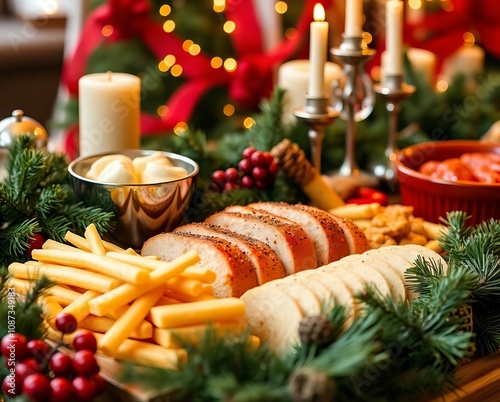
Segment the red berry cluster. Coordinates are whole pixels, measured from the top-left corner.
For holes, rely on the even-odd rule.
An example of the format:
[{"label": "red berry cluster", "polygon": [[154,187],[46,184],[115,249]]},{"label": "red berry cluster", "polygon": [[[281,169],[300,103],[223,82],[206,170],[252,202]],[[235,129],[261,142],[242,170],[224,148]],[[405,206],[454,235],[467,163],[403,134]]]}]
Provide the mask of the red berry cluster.
[{"label": "red berry cluster", "polygon": [[[1,352],[5,359],[5,363],[9,372],[2,382],[2,388],[5,395],[11,397],[23,394],[30,399],[36,402],[49,402],[90,401],[104,391],[105,381],[99,374],[100,369],[95,356],[97,349],[97,342],[93,333],[81,331],[75,335],[72,345],[76,352],[73,357],[58,350],[58,344],[51,348],[47,343],[39,339],[29,340],[23,335],[19,333],[10,333],[4,336],[1,341]],[[75,318],[67,313],[61,313],[56,316],[55,324],[58,330],[65,334],[74,332],[77,323]]]},{"label": "red berry cluster", "polygon": [[269,152],[256,150],[252,147],[247,147],[242,154],[242,158],[238,164],[238,168],[231,167],[225,170],[217,170],[212,173],[212,183],[211,188],[216,191],[221,192],[225,192],[233,190],[237,188],[257,188],[262,190],[268,188],[274,183],[279,167]]}]

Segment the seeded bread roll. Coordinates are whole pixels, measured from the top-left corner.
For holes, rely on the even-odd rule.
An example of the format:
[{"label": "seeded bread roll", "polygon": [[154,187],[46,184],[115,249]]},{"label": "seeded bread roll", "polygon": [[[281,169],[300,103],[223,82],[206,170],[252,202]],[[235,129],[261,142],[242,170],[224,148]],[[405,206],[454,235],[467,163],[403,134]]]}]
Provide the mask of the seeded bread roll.
[{"label": "seeded bread roll", "polygon": [[287,275],[304,270],[318,267],[315,251],[311,240],[300,226],[292,222],[288,223],[271,217],[260,216],[223,211],[213,214],[205,219],[206,223],[217,225],[238,233],[244,235],[255,238],[269,245],[277,254],[284,268]]},{"label": "seeded bread roll", "polygon": [[318,262],[318,266],[322,266],[346,256],[349,254],[349,246],[347,242],[343,231],[337,221],[329,213],[314,207],[310,207],[300,204],[290,204],[282,202],[260,202],[250,204],[247,206],[254,209],[263,210],[290,220],[300,225],[306,232],[311,239],[314,245]]},{"label": "seeded bread roll", "polygon": [[161,233],[147,240],[144,244],[141,251],[141,255],[155,255],[164,261],[171,261],[190,250],[195,250],[199,253],[200,261],[197,265],[213,270],[216,274],[216,279],[213,285],[215,295],[219,297],[240,297],[245,291],[258,285],[257,277],[253,265],[247,256],[234,244],[222,239],[185,233]]},{"label": "seeded bread roll", "polygon": [[285,276],[284,268],[275,252],[268,245],[261,241],[253,238],[236,233],[222,227],[201,222],[183,225],[174,230],[175,233],[188,233],[216,237],[230,242],[242,250],[248,257],[253,264],[256,272],[259,285]]}]

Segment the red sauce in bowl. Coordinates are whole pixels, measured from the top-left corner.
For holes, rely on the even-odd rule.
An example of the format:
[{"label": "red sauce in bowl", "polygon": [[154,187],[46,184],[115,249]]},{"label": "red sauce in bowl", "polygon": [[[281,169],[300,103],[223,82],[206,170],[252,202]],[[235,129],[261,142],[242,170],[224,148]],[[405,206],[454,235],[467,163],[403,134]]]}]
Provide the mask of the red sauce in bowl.
[{"label": "red sauce in bowl", "polygon": [[452,181],[468,181],[479,182],[489,184],[500,183],[500,155],[492,152],[479,152],[475,153],[465,153],[458,158],[452,158],[441,161],[427,161],[417,170],[421,173],[429,176],[435,178]]}]

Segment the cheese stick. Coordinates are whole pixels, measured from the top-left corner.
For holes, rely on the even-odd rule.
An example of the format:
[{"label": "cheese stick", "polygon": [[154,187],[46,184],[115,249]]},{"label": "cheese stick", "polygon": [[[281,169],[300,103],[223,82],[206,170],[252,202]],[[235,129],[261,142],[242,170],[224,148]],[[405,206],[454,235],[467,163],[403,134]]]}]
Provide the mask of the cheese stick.
[{"label": "cheese stick", "polygon": [[121,343],[128,338],[130,334],[148,314],[151,309],[162,295],[164,291],[165,285],[163,284],[153,290],[144,294],[136,299],[122,316],[117,319],[108,331],[103,335],[98,344],[101,351],[108,356],[114,356],[116,351]]},{"label": "cheese stick", "polygon": [[94,298],[100,295],[101,293],[92,290],[88,290],[83,294],[76,300],[65,307],[64,307],[63,311],[70,314],[74,316],[78,323],[90,314],[88,302]]},{"label": "cheese stick", "polygon": [[56,331],[55,320],[56,316],[63,310],[63,307],[57,302],[53,296],[45,296],[41,298],[41,304],[45,321]]},{"label": "cheese stick", "polygon": [[156,306],[151,308],[151,318],[154,325],[159,328],[169,328],[203,324],[208,322],[239,319],[245,317],[245,306],[243,301],[238,298],[231,297],[219,299],[171,305]]},{"label": "cheese stick", "polygon": [[[138,297],[156,288],[170,279],[180,274],[186,268],[199,262],[200,258],[196,251],[191,251],[169,262],[161,262],[163,267],[150,273],[150,281],[144,286],[137,286],[126,283],[94,299],[89,302],[90,312],[95,315],[102,316],[106,314],[108,310],[116,309],[127,304]],[[161,261],[155,261],[157,263]]]},{"label": "cheese stick", "polygon": [[180,276],[188,278],[195,279],[208,284],[213,283],[216,279],[216,274],[214,271],[207,268],[197,267],[189,267],[180,274]]},{"label": "cheese stick", "polygon": [[[78,248],[84,251],[90,252],[91,250],[90,246],[86,238],[80,236],[68,230],[65,235],[65,240],[72,244]],[[112,243],[102,240],[103,244],[107,252],[108,251],[123,251],[122,248]]]},{"label": "cheese stick", "polygon": [[198,345],[209,329],[218,337],[229,334],[239,334],[244,328],[244,320],[238,321],[231,321],[215,322],[208,324],[202,324],[183,327],[164,329],[154,327],[152,339],[160,345],[166,348],[176,348],[181,347],[178,342],[188,342],[194,345]]},{"label": "cheese stick", "polygon": [[[100,317],[89,315],[77,324],[79,328],[81,328],[100,333],[104,333],[108,331],[114,324],[117,321],[108,317]],[[137,326],[129,335],[130,338],[139,339],[150,339],[153,334],[153,327],[151,323],[143,319]]]},{"label": "cheese stick", "polygon": [[167,289],[170,291],[195,297],[203,293],[204,288],[202,283],[198,280],[189,278],[184,278],[179,275],[167,281]]},{"label": "cheese stick", "polygon": [[51,263],[65,265],[86,269],[119,279],[136,285],[145,285],[149,279],[148,271],[131,264],[114,260],[102,255],[97,255],[87,252],[80,252],[76,253],[71,251],[59,250],[50,250],[36,249],[32,251],[32,257],[36,260],[47,263]]},{"label": "cheese stick", "polygon": [[47,239],[42,245],[42,249],[62,250],[73,251],[79,251],[81,250],[77,248],[51,239]]},{"label": "cheese stick", "polygon": [[367,204],[346,204],[335,208],[328,211],[332,214],[353,220],[364,219],[368,219],[372,218],[376,215],[382,211],[382,206],[378,203],[371,203]]},{"label": "cheese stick", "polygon": [[88,242],[90,250],[93,254],[102,255],[106,255],[106,250],[99,234],[95,225],[91,223],[87,227],[84,234],[85,238]]},{"label": "cheese stick", "polygon": [[194,302],[211,300],[218,299],[217,297],[210,293],[201,293],[200,295],[196,296],[192,296],[185,294],[177,292],[171,291],[167,289],[165,296],[172,299],[179,301],[177,302],[186,303],[190,303]]},{"label": "cheese stick", "polygon": [[83,287],[88,290],[94,290],[101,293],[104,293],[121,285],[123,281],[104,275],[68,266],[52,264],[47,264],[28,261],[24,264],[15,262],[10,264],[8,268],[9,272],[16,278],[37,280],[44,275],[59,284],[65,284],[73,286]]},{"label": "cheese stick", "polygon": [[[71,303],[79,298],[82,294],[72,290],[58,285],[54,285],[47,290],[47,294],[51,296],[61,305],[65,306]],[[15,278],[10,278],[8,282],[10,286],[15,287],[16,292],[21,294],[26,295],[29,290],[33,287],[35,282],[23,279]]]}]

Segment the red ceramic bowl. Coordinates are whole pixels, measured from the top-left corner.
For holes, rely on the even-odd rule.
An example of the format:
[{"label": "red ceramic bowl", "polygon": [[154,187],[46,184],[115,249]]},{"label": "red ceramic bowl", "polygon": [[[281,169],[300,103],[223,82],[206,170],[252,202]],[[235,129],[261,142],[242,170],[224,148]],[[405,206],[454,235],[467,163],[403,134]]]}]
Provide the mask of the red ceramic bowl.
[{"label": "red ceramic bowl", "polygon": [[427,142],[405,148],[399,153],[395,162],[402,203],[414,207],[414,214],[432,222],[439,222],[440,217],[446,218],[446,213],[455,210],[464,211],[471,216],[469,223],[474,224],[490,218],[500,219],[500,184],[488,184],[476,182],[455,182],[432,178],[417,171],[422,164],[430,160],[440,161],[451,158],[460,157],[463,153],[482,152],[492,152],[500,154],[500,144],[475,141],[471,140],[454,140],[438,142]]}]

